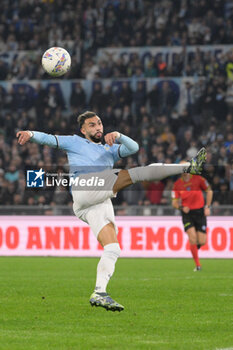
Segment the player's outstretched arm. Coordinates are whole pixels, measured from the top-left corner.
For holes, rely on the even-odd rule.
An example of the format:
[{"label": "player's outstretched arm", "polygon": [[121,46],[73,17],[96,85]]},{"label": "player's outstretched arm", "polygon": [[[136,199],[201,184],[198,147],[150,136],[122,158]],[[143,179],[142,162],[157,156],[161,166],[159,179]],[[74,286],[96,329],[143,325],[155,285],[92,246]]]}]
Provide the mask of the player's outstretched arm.
[{"label": "player's outstretched arm", "polygon": [[77,146],[78,139],[79,140],[83,139],[82,138],[76,135],[54,135],[36,131],[31,131],[27,130],[29,131],[19,131],[16,135],[18,138],[18,142],[20,145],[24,145],[28,141],[42,145],[46,145],[54,148],[58,148],[67,151],[69,151],[75,141]]},{"label": "player's outstretched arm", "polygon": [[16,136],[18,139],[18,143],[21,145],[23,145],[29,141],[43,145],[47,145],[51,147],[58,147],[58,141],[56,136],[55,135],[47,134],[42,132],[32,131],[26,130],[28,131],[21,131],[17,132]]}]

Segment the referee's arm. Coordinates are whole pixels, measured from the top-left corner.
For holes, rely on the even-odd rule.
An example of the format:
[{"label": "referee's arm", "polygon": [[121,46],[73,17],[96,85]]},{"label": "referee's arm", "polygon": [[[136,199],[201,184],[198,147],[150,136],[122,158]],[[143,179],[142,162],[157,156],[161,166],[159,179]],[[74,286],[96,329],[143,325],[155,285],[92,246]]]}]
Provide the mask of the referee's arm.
[{"label": "referee's arm", "polygon": [[206,206],[205,204],[204,210],[205,216],[209,216],[210,214],[210,209],[213,197],[213,192],[210,186],[206,189],[205,193],[206,191]]},{"label": "referee's arm", "polygon": [[172,198],[172,206],[176,209],[182,210],[182,207],[180,203],[180,199],[178,198]]}]

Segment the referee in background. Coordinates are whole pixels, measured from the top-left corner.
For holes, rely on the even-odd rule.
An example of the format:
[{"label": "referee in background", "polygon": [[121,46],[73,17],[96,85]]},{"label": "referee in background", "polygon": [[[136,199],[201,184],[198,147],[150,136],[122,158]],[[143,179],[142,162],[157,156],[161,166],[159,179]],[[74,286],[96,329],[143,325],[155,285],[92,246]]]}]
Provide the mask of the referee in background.
[{"label": "referee in background", "polygon": [[[198,249],[206,243],[206,233],[207,221],[206,217],[210,215],[210,208],[213,196],[213,192],[207,180],[199,175],[192,175],[185,172],[174,184],[172,192],[172,206],[181,211],[184,228],[185,232],[188,234],[191,252],[196,266],[194,271],[201,271],[201,266],[198,255]],[[206,196],[202,195],[205,191]],[[206,198],[206,204],[205,201],[205,196]]]}]

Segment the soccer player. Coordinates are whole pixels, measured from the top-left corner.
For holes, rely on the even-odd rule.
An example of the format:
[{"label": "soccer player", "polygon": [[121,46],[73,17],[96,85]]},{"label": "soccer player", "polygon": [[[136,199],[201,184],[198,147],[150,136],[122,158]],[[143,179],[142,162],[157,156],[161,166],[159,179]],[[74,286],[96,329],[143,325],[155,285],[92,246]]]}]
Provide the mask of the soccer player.
[{"label": "soccer player", "polygon": [[[210,208],[213,196],[213,192],[210,187],[208,181],[199,175],[192,175],[185,172],[174,184],[172,194],[172,203],[173,207],[181,211],[184,228],[189,237],[190,249],[196,266],[194,271],[201,271],[201,266],[198,255],[198,249],[206,243],[206,231],[207,221],[206,217],[210,215]],[[206,193],[206,203],[203,195],[203,191],[207,192]]]},{"label": "soccer player", "polygon": [[[18,137],[18,144],[23,145],[29,141],[65,150],[67,154],[70,170],[73,176],[86,181],[86,186],[82,187],[81,182],[76,186],[72,186],[73,208],[75,215],[84,222],[88,223],[97,239],[104,249],[103,253],[97,267],[97,275],[95,288],[93,293],[90,298],[91,305],[100,306],[113,311],[117,310],[120,311],[125,308],[115,301],[107,294],[106,289],[109,280],[114,272],[116,262],[120,254],[120,247],[117,238],[117,229],[115,221],[112,203],[110,198],[115,197],[119,191],[132,184],[143,181],[156,181],[172,175],[182,174],[184,172],[189,172],[195,174],[200,173],[202,165],[206,158],[206,152],[204,148],[199,151],[196,157],[189,162],[182,164],[152,164],[151,166],[137,167],[127,170],[113,169],[113,164],[122,157],[128,156],[137,152],[139,148],[138,144],[130,138],[116,131],[108,133],[103,138],[103,125],[100,118],[93,112],[88,111],[78,116],[77,120],[80,130],[84,137],[76,135],[70,136],[53,135],[35,131],[19,131],[16,136]],[[99,187],[98,184],[91,187],[87,186],[88,179],[93,179],[93,177],[100,179],[104,181],[104,187]]]}]

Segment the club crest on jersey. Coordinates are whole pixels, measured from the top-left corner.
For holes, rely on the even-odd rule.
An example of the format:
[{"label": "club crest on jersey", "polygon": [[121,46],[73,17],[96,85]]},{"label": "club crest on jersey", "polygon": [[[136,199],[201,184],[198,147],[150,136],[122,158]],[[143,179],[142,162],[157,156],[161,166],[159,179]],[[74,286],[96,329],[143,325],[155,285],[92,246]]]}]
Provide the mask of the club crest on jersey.
[{"label": "club crest on jersey", "polygon": [[105,145],[104,148],[108,151],[110,148],[108,145]]}]

